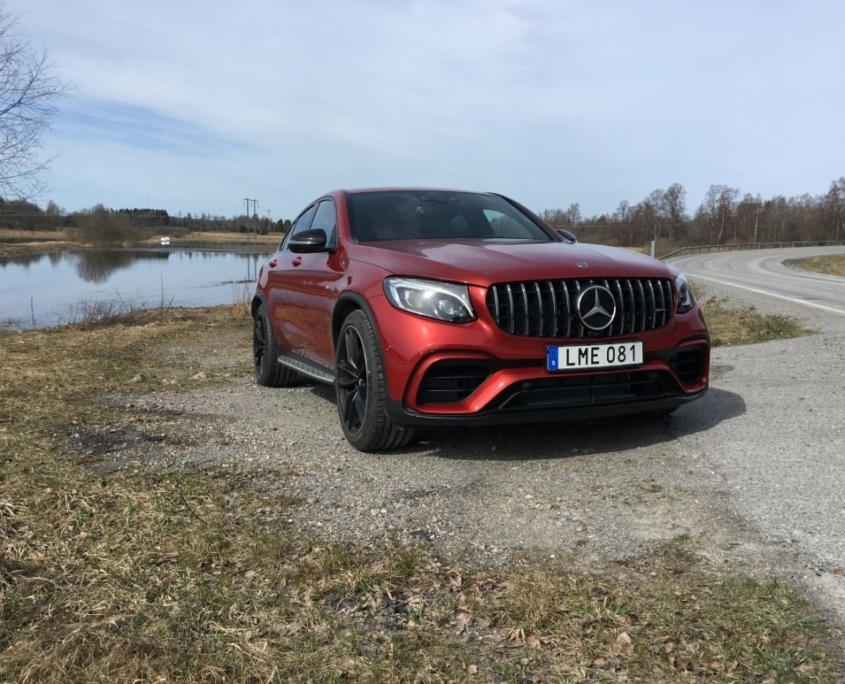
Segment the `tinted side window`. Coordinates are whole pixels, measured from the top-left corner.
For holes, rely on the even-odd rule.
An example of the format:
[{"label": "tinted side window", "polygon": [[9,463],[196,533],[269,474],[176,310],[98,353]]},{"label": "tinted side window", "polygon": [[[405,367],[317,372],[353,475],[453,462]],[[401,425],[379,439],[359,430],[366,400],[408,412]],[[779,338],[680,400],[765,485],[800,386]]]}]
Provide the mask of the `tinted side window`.
[{"label": "tinted side window", "polygon": [[492,209],[485,209],[483,212],[489,223],[496,237],[505,238],[523,239],[527,237],[525,229],[511,217],[499,211]]},{"label": "tinted side window", "polygon": [[311,226],[312,229],[323,229],[327,236],[327,246],[332,248],[335,244],[335,237],[337,225],[337,218],[335,206],[333,200],[323,200],[319,204]]},{"label": "tinted side window", "polygon": [[299,216],[291,227],[286,237],[281,246],[280,251],[284,251],[287,247],[287,244],[292,236],[298,233],[309,229],[311,226],[317,206],[318,205],[311,205],[304,213]]}]

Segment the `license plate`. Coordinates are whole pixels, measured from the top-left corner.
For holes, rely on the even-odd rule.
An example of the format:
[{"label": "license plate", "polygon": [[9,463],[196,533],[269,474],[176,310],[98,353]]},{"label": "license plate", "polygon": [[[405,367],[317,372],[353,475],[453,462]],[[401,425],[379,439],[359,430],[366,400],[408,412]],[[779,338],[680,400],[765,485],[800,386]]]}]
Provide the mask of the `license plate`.
[{"label": "license plate", "polygon": [[603,368],[638,365],[643,363],[643,342],[636,341],[614,344],[551,346],[547,346],[547,370],[552,371],[561,371]]}]

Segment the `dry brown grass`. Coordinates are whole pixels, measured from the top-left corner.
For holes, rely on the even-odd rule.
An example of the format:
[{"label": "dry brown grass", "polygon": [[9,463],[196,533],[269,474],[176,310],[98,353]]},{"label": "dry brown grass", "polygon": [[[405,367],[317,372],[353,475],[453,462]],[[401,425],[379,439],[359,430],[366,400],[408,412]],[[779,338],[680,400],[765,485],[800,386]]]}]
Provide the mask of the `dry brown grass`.
[{"label": "dry brown grass", "polygon": [[817,272],[841,277],[845,277],[845,254],[817,257],[805,260],[800,263],[800,267],[805,270]]},{"label": "dry brown grass", "polygon": [[[204,243],[235,244],[254,243],[260,246],[276,246],[281,242],[283,235],[280,233],[274,233],[263,235],[252,233],[224,232],[203,232],[200,231],[181,234],[173,240],[172,244],[177,245],[181,243]],[[161,228],[161,235],[166,235],[166,228]]]},{"label": "dry brown grass", "polygon": [[18,230],[0,229],[0,243],[7,243],[41,241],[48,241],[61,240],[65,239],[65,234],[61,231],[32,231]]},{"label": "dry brown grass", "polygon": [[74,245],[71,238],[62,231],[38,231],[0,230],[0,258],[60,252]]},{"label": "dry brown grass", "polygon": [[[694,543],[682,538],[637,558],[581,572],[566,562],[526,554],[501,568],[461,565],[422,546],[372,550],[330,543],[288,523],[287,509],[298,504],[292,497],[266,494],[259,483],[267,476],[283,483],[287,475],[232,468],[104,473],[71,448],[67,434],[97,421],[122,427],[133,417],[97,401],[102,392],[177,390],[251,373],[248,359],[250,323],[242,303],[235,309],[150,312],[149,316],[93,328],[0,333],[0,592],[0,682],[155,681],[206,682],[618,682],[837,682],[845,668],[829,651],[830,630],[788,584],[721,573],[696,556]],[[245,358],[208,368],[197,365],[211,347],[244,348]],[[201,369],[209,379],[192,379]]]}]

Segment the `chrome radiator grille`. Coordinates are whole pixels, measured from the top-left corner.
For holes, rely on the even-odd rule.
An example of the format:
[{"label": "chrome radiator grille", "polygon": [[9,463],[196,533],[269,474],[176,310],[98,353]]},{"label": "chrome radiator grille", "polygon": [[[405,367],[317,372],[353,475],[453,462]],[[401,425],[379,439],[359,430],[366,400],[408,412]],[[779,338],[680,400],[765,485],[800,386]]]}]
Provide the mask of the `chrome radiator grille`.
[{"label": "chrome radiator grille", "polygon": [[[487,308],[498,326],[505,332],[519,336],[559,338],[614,337],[658,329],[668,324],[675,310],[675,289],[670,279],[622,278],[618,279],[581,279],[546,281],[532,281],[496,284],[489,288],[486,300]],[[578,314],[577,305],[580,292],[592,285],[602,285],[612,293],[616,304],[615,318],[607,329],[597,332],[585,326]]]}]

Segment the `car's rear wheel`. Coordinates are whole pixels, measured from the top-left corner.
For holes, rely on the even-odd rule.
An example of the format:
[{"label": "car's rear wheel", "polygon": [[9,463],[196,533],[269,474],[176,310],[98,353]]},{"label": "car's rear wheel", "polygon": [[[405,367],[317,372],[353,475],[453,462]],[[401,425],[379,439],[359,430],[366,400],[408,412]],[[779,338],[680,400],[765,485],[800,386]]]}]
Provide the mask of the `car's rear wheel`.
[{"label": "car's rear wheel", "polygon": [[364,311],[356,310],[349,314],[341,327],[336,348],[336,380],[337,404],[341,425],[348,441],[359,451],[369,452],[402,447],[412,439],[414,430],[396,423],[385,414],[386,388],[384,366],[373,326]]},{"label": "car's rear wheel", "polygon": [[279,363],[278,347],[267,310],[263,303],[254,311],[253,342],[253,356],[255,376],[259,385],[276,387],[287,386],[293,383],[296,377],[296,372]]}]

